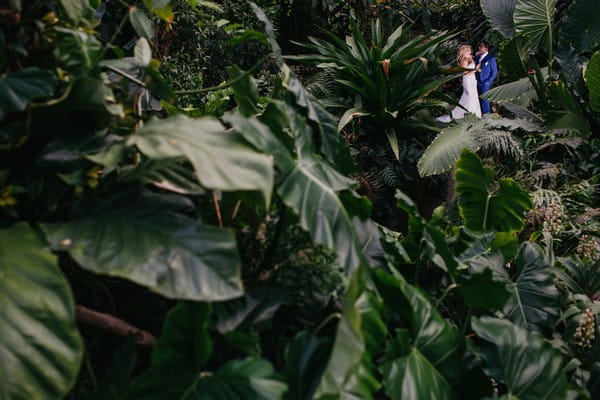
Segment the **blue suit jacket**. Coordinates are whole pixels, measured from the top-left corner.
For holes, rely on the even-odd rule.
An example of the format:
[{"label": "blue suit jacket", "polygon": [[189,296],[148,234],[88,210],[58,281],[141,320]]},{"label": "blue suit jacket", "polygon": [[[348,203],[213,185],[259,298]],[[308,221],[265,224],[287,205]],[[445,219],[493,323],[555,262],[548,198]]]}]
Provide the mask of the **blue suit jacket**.
[{"label": "blue suit jacket", "polygon": [[498,72],[496,59],[489,52],[483,59],[479,60],[479,57],[475,57],[475,63],[480,64],[481,72],[476,73],[477,80],[480,85],[487,88],[490,88]]}]

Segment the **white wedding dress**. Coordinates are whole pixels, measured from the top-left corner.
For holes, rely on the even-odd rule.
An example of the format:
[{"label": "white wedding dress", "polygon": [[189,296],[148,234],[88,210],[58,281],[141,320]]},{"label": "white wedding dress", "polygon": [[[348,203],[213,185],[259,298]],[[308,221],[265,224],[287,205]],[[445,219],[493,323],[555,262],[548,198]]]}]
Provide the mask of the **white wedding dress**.
[{"label": "white wedding dress", "polygon": [[[452,119],[458,119],[463,118],[466,113],[473,113],[477,118],[481,118],[481,110],[477,88],[477,82],[475,73],[469,73],[462,76],[462,85],[463,91],[459,103],[463,107],[455,107],[452,111]],[[451,119],[449,115],[444,115],[436,119],[443,122],[450,122]],[[470,63],[467,68],[475,68],[475,63]]]}]

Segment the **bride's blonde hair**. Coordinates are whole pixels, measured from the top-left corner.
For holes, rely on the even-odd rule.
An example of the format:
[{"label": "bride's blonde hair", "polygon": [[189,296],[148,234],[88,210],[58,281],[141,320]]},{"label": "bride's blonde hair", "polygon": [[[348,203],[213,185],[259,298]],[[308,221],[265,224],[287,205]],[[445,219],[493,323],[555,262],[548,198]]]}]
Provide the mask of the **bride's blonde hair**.
[{"label": "bride's blonde hair", "polygon": [[459,63],[466,57],[471,54],[472,54],[472,49],[471,45],[467,44],[461,44],[457,53],[457,60]]}]

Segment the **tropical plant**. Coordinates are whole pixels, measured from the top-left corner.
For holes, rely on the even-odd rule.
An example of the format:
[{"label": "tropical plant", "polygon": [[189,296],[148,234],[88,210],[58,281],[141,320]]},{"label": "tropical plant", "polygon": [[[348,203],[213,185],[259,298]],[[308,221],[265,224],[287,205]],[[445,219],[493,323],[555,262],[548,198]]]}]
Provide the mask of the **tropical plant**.
[{"label": "tropical plant", "polygon": [[368,43],[354,24],[352,28],[352,35],[347,37],[345,42],[334,34],[326,32],[330,41],[310,37],[311,43],[299,44],[313,54],[287,57],[292,60],[310,63],[331,72],[337,82],[347,90],[347,102],[343,105],[346,110],[338,125],[339,132],[353,119],[366,117],[375,124],[372,135],[380,135],[384,133],[396,157],[399,158],[398,137],[407,126],[414,125],[415,121],[410,121],[418,111],[440,104],[432,94],[438,86],[456,77],[443,71],[434,64],[434,54],[438,45],[454,36],[446,32],[410,37],[411,29],[404,26],[398,27],[385,41],[380,22],[376,20],[372,25],[370,41]]},{"label": "tropical plant", "polygon": [[[596,11],[597,3],[593,1],[579,1],[571,3],[562,18],[556,18],[557,0],[515,0],[495,1],[481,0],[481,6],[491,25],[508,39],[500,53],[500,64],[514,72],[519,71],[524,79],[495,88],[483,96],[488,100],[513,102],[525,107],[529,106],[532,100],[536,101],[544,117],[546,129],[575,129],[582,135],[588,135],[597,128],[598,117],[588,100],[593,96],[596,78],[594,66],[584,77],[585,66],[590,60],[590,55],[600,46],[599,22]],[[583,14],[590,16],[582,19]]]},{"label": "tropical plant", "polygon": [[[406,235],[381,227],[370,219],[371,203],[354,192],[353,166],[348,147],[337,131],[335,118],[308,92],[283,58],[270,21],[258,5],[250,5],[264,28],[277,72],[272,93],[261,98],[250,72],[231,67],[227,84],[234,103],[222,116],[191,116],[169,103],[175,95],[151,61],[154,47],[147,37],[153,28],[146,11],[118,2],[127,14],[118,30],[129,24],[140,35],[130,52],[95,35],[93,14],[99,3],[76,0],[49,1],[11,3],[10,13],[19,13],[1,32],[11,46],[0,76],[0,87],[6,91],[0,122],[0,303],[3,317],[0,321],[0,398],[14,400],[37,398],[214,399],[449,398],[480,399],[494,396],[557,399],[569,396],[597,397],[598,312],[594,274],[560,260],[562,275],[551,268],[543,247],[528,241],[518,242],[530,196],[509,178],[496,181],[474,152],[463,152],[456,165],[457,201],[464,220],[449,224],[442,214],[427,221],[410,198],[398,191],[396,200],[409,219]],[[327,281],[292,294],[286,276],[302,284],[292,268],[308,266]],[[146,2],[148,10],[174,24],[171,4],[159,0]],[[169,116],[140,105],[140,92],[160,99]],[[315,308],[310,313],[289,312],[300,299]],[[139,69],[139,77],[126,72]]]}]

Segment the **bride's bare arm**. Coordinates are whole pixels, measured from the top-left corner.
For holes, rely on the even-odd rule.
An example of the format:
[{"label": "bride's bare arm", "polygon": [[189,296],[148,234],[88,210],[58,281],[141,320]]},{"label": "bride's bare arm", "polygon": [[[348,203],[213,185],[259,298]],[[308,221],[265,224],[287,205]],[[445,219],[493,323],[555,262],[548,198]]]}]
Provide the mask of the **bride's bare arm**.
[{"label": "bride's bare arm", "polygon": [[[464,68],[469,68],[469,65],[474,62],[472,57],[464,57],[460,62],[460,66]],[[465,71],[464,74],[466,75],[470,75],[476,72],[474,71]]]}]

